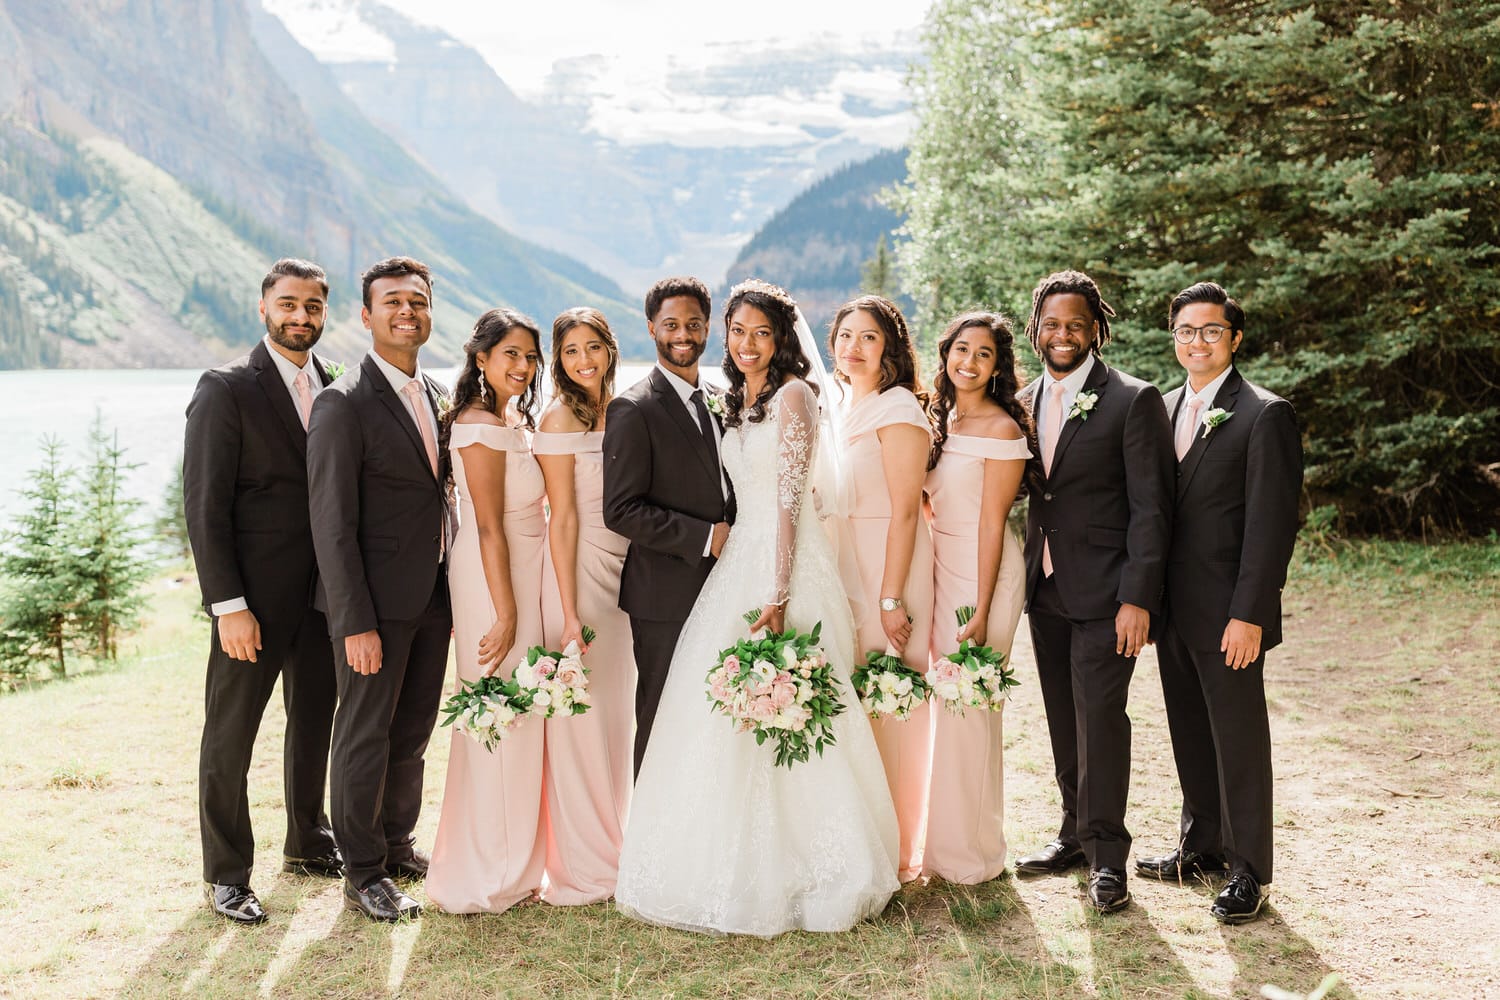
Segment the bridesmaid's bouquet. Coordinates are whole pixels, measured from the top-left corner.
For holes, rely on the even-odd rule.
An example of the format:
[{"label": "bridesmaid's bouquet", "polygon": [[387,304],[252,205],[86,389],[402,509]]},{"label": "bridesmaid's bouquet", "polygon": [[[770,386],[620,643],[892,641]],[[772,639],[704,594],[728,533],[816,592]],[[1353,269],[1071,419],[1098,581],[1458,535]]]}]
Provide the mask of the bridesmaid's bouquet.
[{"label": "bridesmaid's bouquet", "polygon": [[[956,651],[937,660],[927,672],[927,679],[935,695],[949,712],[963,716],[966,706],[998,712],[1002,708],[1010,689],[1019,683],[1005,653],[964,640]],[[972,606],[962,606],[955,611],[960,629],[970,621],[976,609]]]},{"label": "bridesmaid's bouquet", "polygon": [[882,653],[872,650],[868,652],[864,663],[857,666],[851,676],[851,682],[861,704],[872,720],[885,716],[905,721],[931,694],[931,687],[921,673],[907,666],[891,647]]},{"label": "bridesmaid's bouquet", "polygon": [[[774,744],[776,765],[788,767],[809,760],[812,751],[821,756],[825,748],[835,743],[831,720],[845,709],[838,697],[837,684],[819,642],[821,621],[808,634],[792,630],[749,637],[722,651],[707,676],[708,694],[713,710],[731,719],[737,732],[753,733],[757,745]],[[749,624],[761,615],[758,609],[744,615]]]},{"label": "bridesmaid's bouquet", "polygon": [[449,698],[443,707],[443,726],[451,725],[492,752],[527,715],[531,702],[515,680],[492,676],[469,682],[461,681],[459,690]]},{"label": "bridesmaid's bouquet", "polygon": [[[492,676],[460,683],[460,688],[442,707],[442,725],[452,726],[492,752],[528,715],[546,719],[556,715],[577,715],[586,711],[591,703],[587,687],[587,671],[576,643],[570,642],[561,654],[537,645],[528,649],[510,679]],[[595,631],[585,625],[582,635],[586,644],[593,642]]]}]

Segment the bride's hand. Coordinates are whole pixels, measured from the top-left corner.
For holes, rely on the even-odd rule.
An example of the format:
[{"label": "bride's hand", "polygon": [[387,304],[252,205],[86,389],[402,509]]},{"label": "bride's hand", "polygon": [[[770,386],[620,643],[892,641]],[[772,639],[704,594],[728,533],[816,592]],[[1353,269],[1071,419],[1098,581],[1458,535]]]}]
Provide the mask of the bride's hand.
[{"label": "bride's hand", "polygon": [[770,632],[779,633],[785,630],[785,618],[786,602],[779,604],[768,603],[764,606],[758,619],[749,626],[752,633],[764,629]]}]

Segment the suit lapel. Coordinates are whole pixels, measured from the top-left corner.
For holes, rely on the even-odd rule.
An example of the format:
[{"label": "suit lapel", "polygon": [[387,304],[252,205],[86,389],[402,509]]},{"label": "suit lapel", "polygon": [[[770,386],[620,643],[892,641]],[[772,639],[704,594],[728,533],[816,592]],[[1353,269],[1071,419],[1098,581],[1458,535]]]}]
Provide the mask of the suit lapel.
[{"label": "suit lapel", "polygon": [[660,404],[684,436],[689,446],[699,459],[716,484],[721,483],[721,475],[715,455],[711,454],[696,417],[690,413],[675,389],[658,368],[654,366],[651,375],[653,391],[658,398]]},{"label": "suit lapel", "polygon": [[371,357],[367,356],[362,364],[363,376],[373,387],[378,398],[400,426],[411,443],[421,467],[429,476],[433,475],[413,414],[391,385],[385,374]]},{"label": "suit lapel", "polygon": [[[1213,444],[1220,431],[1214,430],[1205,435],[1201,429],[1195,427],[1193,443],[1180,462],[1177,483],[1177,498],[1183,497],[1206,452]],[[1221,408],[1232,411],[1243,380],[1236,368],[1232,369],[1212,403],[1212,408]],[[1181,391],[1178,402],[1185,395],[1185,391]]]},{"label": "suit lapel", "polygon": [[263,340],[251,351],[251,362],[256,371],[256,380],[299,455],[306,457],[306,432],[285,383]]},{"label": "suit lapel", "polygon": [[[1066,450],[1081,426],[1086,421],[1081,417],[1071,418],[1064,412],[1062,427],[1052,461],[1052,470],[1054,474],[1061,464]],[[1104,362],[1096,356],[1094,360],[1094,364],[1080,392],[1092,392],[1102,397],[1108,376],[1108,369]],[[1097,401],[1092,413],[1097,415],[1098,407]]]}]

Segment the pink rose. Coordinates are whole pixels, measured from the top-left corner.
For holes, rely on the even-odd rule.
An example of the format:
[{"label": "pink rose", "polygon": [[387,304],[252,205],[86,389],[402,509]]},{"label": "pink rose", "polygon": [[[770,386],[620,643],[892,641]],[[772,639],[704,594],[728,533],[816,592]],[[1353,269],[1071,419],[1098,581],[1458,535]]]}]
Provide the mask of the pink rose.
[{"label": "pink rose", "polygon": [[778,709],[782,709],[793,703],[796,697],[796,689],[789,679],[785,682],[774,684],[771,696],[773,703]]},{"label": "pink rose", "polygon": [[557,667],[557,661],[553,658],[549,656],[544,656],[539,658],[533,666],[534,670],[538,676],[544,678],[551,677]]},{"label": "pink rose", "polygon": [[928,679],[930,684],[945,683],[958,683],[961,678],[961,666],[946,659],[942,659],[932,666],[928,674]]},{"label": "pink rose", "polygon": [[756,698],[749,708],[749,715],[755,722],[763,724],[767,723],[774,719],[777,713],[777,709],[771,698],[763,695]]},{"label": "pink rose", "polygon": [[731,653],[725,657],[722,663],[722,669],[731,675],[738,675],[741,666],[739,659],[735,654]]},{"label": "pink rose", "polygon": [[560,667],[555,678],[559,684],[569,688],[575,688],[581,686],[585,681],[585,675],[579,667],[573,664]]}]

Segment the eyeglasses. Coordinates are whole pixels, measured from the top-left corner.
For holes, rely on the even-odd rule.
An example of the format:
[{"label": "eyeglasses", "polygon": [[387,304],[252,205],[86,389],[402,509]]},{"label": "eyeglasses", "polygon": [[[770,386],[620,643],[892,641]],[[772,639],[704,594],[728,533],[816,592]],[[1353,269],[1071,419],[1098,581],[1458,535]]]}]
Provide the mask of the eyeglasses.
[{"label": "eyeglasses", "polygon": [[1210,345],[1216,344],[1227,334],[1231,332],[1230,328],[1215,324],[1211,324],[1200,327],[1179,326],[1172,329],[1171,334],[1177,342],[1184,345],[1192,343],[1196,336],[1201,336],[1205,344]]}]

